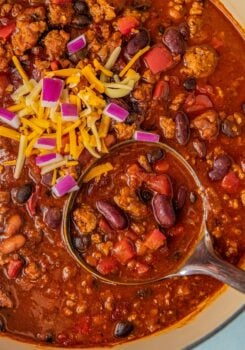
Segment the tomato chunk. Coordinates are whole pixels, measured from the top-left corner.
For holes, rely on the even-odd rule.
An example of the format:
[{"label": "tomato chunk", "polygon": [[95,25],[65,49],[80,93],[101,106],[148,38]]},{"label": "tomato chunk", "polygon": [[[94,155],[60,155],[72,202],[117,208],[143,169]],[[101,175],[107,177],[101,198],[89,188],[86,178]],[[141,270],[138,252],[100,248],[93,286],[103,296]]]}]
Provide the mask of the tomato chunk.
[{"label": "tomato chunk", "polygon": [[148,178],[146,179],[146,183],[152,190],[164,195],[171,197],[172,195],[172,184],[170,179],[168,175],[164,174],[160,174],[162,175],[148,175]]},{"label": "tomato chunk", "polygon": [[131,16],[125,16],[127,17],[123,17],[118,20],[117,25],[120,32],[124,35],[130,34],[132,30],[133,29],[138,27],[139,26],[139,22],[135,17]]},{"label": "tomato chunk", "polygon": [[103,275],[106,275],[117,272],[118,268],[118,264],[116,259],[113,257],[105,257],[100,259],[96,267],[97,271]]},{"label": "tomato chunk", "polygon": [[233,172],[229,172],[223,179],[221,184],[225,191],[231,194],[234,194],[238,192],[241,184],[240,180],[237,175]]},{"label": "tomato chunk", "polygon": [[168,82],[164,81],[165,80],[161,80],[157,82],[154,88],[153,95],[153,100],[159,100],[163,98],[163,99],[167,99],[167,98],[169,94],[169,86]]},{"label": "tomato chunk", "polygon": [[158,229],[154,229],[149,235],[144,243],[146,247],[147,247],[152,250],[156,250],[165,244],[166,240],[166,238],[164,234],[159,230]]},{"label": "tomato chunk", "polygon": [[188,99],[188,97],[186,101],[185,100],[185,104],[184,108],[187,113],[198,113],[206,110],[213,107],[213,104],[209,97],[205,95],[197,95],[191,100],[191,104],[189,106]]},{"label": "tomato chunk", "polygon": [[13,22],[11,23],[10,23],[0,28],[0,38],[5,39],[7,39],[13,32],[16,26],[14,22]]},{"label": "tomato chunk", "polygon": [[166,47],[162,46],[157,46],[159,47],[155,47],[146,53],[144,57],[144,60],[147,66],[151,71],[154,74],[156,74],[169,69],[174,65],[173,57],[172,57],[171,53]]},{"label": "tomato chunk", "polygon": [[125,264],[130,260],[136,255],[135,249],[133,243],[128,239],[124,239],[116,243],[113,249],[113,254],[116,258],[121,264]]},{"label": "tomato chunk", "polygon": [[7,274],[10,279],[13,279],[17,277],[21,270],[23,266],[23,264],[22,260],[11,260],[8,265],[7,270]]}]

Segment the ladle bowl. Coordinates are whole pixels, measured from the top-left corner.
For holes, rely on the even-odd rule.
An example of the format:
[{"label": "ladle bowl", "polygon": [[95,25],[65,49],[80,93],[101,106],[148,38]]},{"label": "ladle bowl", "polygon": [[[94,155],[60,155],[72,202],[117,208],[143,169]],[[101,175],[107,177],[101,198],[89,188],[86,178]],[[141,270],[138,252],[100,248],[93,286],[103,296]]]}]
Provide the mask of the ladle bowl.
[{"label": "ladle bowl", "polygon": [[[80,256],[72,244],[71,233],[71,216],[76,199],[79,191],[74,192],[70,194],[63,211],[62,228],[63,238],[69,252],[79,265],[94,276],[106,283],[122,285],[143,285],[151,283],[155,283],[165,279],[180,276],[186,276],[199,274],[211,276],[216,279],[244,293],[245,293],[245,271],[223,260],[215,253],[212,242],[212,238],[207,229],[208,200],[203,186],[195,172],[188,162],[176,151],[168,145],[159,142],[154,144],[175,157],[192,177],[199,191],[203,204],[203,211],[201,228],[197,242],[187,254],[185,258],[177,268],[166,275],[158,277],[141,280],[122,280],[112,277],[103,276],[91,266],[87,264],[85,260]],[[78,181],[79,188],[82,187],[84,178],[97,163],[102,161],[103,158],[98,160],[94,161],[82,174]],[[117,151],[138,141],[127,141],[116,145],[110,149],[110,155]],[[144,142],[142,143],[149,146],[150,143]]]}]

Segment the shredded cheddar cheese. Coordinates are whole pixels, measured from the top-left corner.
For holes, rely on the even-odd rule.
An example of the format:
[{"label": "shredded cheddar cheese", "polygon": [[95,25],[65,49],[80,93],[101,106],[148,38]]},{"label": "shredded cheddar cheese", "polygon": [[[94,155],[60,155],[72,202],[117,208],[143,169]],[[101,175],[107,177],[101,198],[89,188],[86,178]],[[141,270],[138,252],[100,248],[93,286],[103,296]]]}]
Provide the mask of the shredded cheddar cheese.
[{"label": "shredded cheddar cheese", "polygon": [[83,181],[84,183],[88,183],[91,180],[95,178],[99,178],[102,174],[107,174],[107,172],[113,170],[113,167],[111,163],[107,162],[107,163],[100,165],[97,166],[93,168],[84,176]]},{"label": "shredded cheddar cheese", "polygon": [[150,46],[146,46],[146,47],[138,51],[128,63],[124,68],[119,74],[119,77],[123,77],[127,72],[135,63],[138,59],[150,49]]}]

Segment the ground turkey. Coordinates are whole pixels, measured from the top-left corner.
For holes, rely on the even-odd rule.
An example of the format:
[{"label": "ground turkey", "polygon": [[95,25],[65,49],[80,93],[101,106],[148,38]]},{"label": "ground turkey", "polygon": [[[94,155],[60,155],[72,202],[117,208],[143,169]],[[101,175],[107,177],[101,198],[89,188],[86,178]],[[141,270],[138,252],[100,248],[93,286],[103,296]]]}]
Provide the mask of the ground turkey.
[{"label": "ground turkey", "polygon": [[84,206],[80,208],[79,208],[74,211],[73,218],[75,223],[79,230],[81,234],[85,233],[90,233],[95,229],[97,225],[97,221],[96,216],[93,210],[93,209],[88,206]]},{"label": "ground turkey", "polygon": [[16,30],[12,37],[12,43],[14,50],[15,54],[22,55],[26,50],[30,49],[36,45],[41,34],[46,30],[47,26],[45,16],[45,9],[42,7],[32,7],[28,8],[18,15],[16,21]]},{"label": "ground turkey", "polygon": [[142,220],[145,215],[147,215],[147,207],[142,203],[141,203],[134,190],[128,187],[125,187],[121,188],[120,193],[114,197],[114,200],[119,207],[128,213],[133,217],[137,218],[138,217],[142,217]]},{"label": "ground turkey", "polygon": [[56,59],[60,57],[66,52],[67,48],[67,43],[70,39],[70,35],[64,31],[62,30],[51,30],[47,35],[44,40],[44,46],[45,44],[47,54],[50,60],[52,60]]},{"label": "ground turkey", "polygon": [[201,138],[205,140],[210,140],[214,138],[218,135],[219,129],[219,122],[218,113],[214,110],[208,110],[195,118],[192,122],[191,126],[197,129],[199,133]]},{"label": "ground turkey", "polygon": [[13,54],[13,52],[12,47],[10,43],[4,43],[4,42],[0,40],[0,71],[7,71],[9,62],[11,61]]},{"label": "ground turkey", "polygon": [[50,3],[49,6],[49,19],[51,24],[54,25],[62,25],[62,26],[70,24],[73,18],[74,11],[73,8],[72,3],[70,3],[59,5]]}]

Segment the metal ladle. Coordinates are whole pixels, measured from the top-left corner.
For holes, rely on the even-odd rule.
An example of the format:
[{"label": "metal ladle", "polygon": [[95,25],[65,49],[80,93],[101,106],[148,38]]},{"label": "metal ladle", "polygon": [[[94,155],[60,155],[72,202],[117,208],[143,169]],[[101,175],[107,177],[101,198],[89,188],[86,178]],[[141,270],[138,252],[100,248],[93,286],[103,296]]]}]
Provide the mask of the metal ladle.
[{"label": "metal ladle", "polygon": [[[70,219],[74,204],[79,191],[71,193],[66,203],[63,211],[62,230],[64,240],[70,253],[77,262],[81,266],[87,271],[106,283],[122,285],[140,285],[158,282],[164,279],[180,276],[186,276],[199,274],[211,276],[216,279],[244,293],[245,293],[245,272],[239,268],[234,266],[218,257],[214,251],[212,242],[212,238],[208,231],[206,223],[207,219],[208,203],[204,188],[193,169],[185,159],[177,152],[166,144],[160,143],[153,143],[172,155],[174,157],[181,163],[192,177],[199,190],[203,203],[203,215],[199,241],[187,255],[185,261],[174,271],[169,274],[155,278],[135,281],[130,280],[124,281],[114,278],[106,277],[102,275],[89,265],[81,257],[73,246],[71,239],[70,232],[71,224]],[[110,149],[110,156],[117,151],[138,141],[126,141],[115,146]],[[103,158],[91,164],[81,176],[78,182],[79,186],[82,186],[83,180],[87,173],[103,159]],[[150,146],[151,143],[143,142],[143,144]]]}]

